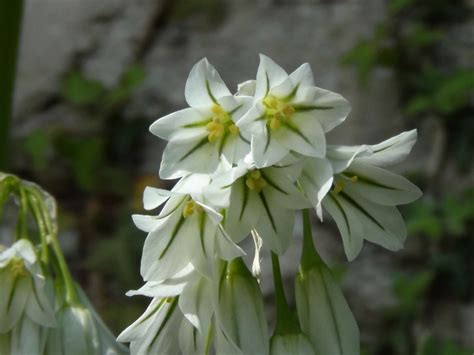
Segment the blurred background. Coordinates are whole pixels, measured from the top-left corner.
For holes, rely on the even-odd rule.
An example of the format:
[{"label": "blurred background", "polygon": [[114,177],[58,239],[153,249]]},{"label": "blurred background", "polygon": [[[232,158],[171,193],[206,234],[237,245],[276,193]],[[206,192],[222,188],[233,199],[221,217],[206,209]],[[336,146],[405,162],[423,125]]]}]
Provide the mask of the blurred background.
[{"label": "blurred background", "polygon": [[[404,250],[394,253],[366,243],[360,256],[350,264],[346,261],[338,232],[329,217],[324,224],[314,223],[316,245],[339,279],[360,327],[364,354],[440,354],[444,355],[471,354],[474,348],[474,182],[473,162],[474,144],[474,1],[468,0],[176,0],[24,0],[7,170],[41,185],[57,198],[60,208],[60,237],[73,272],[106,322],[117,335],[143,311],[148,300],[140,297],[127,298],[124,292],[140,287],[139,261],[145,235],[133,226],[130,214],[143,212],[141,202],[144,186],[171,187],[173,182],[159,180],[157,175],[164,143],[148,132],[148,126],[160,116],[184,107],[184,85],[191,66],[204,56],[212,62],[230,87],[255,76],[259,53],[265,53],[290,72],[305,61],[311,64],[317,85],[341,94],[351,101],[353,110],[346,122],[328,135],[329,142],[335,144],[377,143],[404,130],[418,128],[420,137],[411,157],[398,169],[424,189],[424,198],[402,209],[410,233]],[[289,299],[301,249],[297,242],[282,258]],[[269,268],[264,266],[262,285],[270,306],[272,289]],[[296,227],[296,241],[302,232]]]}]

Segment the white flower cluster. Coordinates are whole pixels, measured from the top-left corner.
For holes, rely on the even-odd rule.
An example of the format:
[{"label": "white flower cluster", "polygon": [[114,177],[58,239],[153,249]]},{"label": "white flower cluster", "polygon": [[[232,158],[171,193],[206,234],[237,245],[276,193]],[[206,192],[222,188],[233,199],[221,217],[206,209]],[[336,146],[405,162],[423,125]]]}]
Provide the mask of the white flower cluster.
[{"label": "white flower cluster", "polygon": [[[171,191],[147,187],[144,193],[144,208],[150,210],[163,206],[157,216],[134,215],[134,221],[138,228],[148,233],[143,250],[141,273],[146,283],[140,290],[128,293],[145,295],[154,298],[145,313],[119,336],[120,341],[131,342],[132,354],[173,353],[208,353],[212,348],[218,353],[266,353],[299,349],[303,352],[310,348],[328,352],[335,349],[318,343],[326,340],[314,330],[325,320],[303,319],[312,317],[311,311],[304,308],[319,300],[319,306],[330,304],[324,295],[312,297],[306,294],[315,287],[300,282],[297,292],[299,300],[307,299],[305,305],[298,308],[299,321],[305,334],[295,335],[290,345],[277,336],[271,347],[258,283],[248,270],[240,257],[246,253],[237,245],[250,234],[262,236],[263,246],[278,255],[283,254],[291,242],[296,210],[314,208],[321,221],[323,207],[337,223],[348,259],[353,260],[361,250],[364,238],[391,250],[400,250],[406,237],[405,225],[396,206],[416,200],[421,194],[420,190],[406,179],[385,169],[403,160],[409,153],[416,140],[416,131],[405,132],[377,145],[347,146],[326,145],[325,134],[344,121],[350,110],[349,102],[340,95],[315,86],[310,66],[305,63],[289,75],[269,58],[261,54],[256,79],[239,84],[237,94],[231,93],[217,72],[205,58],[192,68],[186,84],[185,97],[190,107],[170,114],[157,120],[149,129],[152,133],[168,141],[161,160],[160,175],[163,179],[180,179]],[[345,316],[346,304],[335,283],[329,279],[328,272],[321,264],[313,278],[329,285],[329,292],[346,322],[346,328],[355,324],[351,315]],[[336,353],[354,353],[358,350],[346,352],[339,341]],[[358,334],[350,339],[358,342]]]},{"label": "white flower cluster", "polygon": [[[37,185],[21,180],[15,176],[0,172],[0,209],[10,195],[15,196],[19,210],[15,242],[8,248],[0,244],[0,355],[50,354],[59,355],[114,355],[127,354],[128,350],[123,345],[117,342],[114,336],[106,327],[80,287],[72,279],[57,240],[56,209],[54,199]],[[37,229],[33,235],[33,225],[32,221],[36,222]]]}]

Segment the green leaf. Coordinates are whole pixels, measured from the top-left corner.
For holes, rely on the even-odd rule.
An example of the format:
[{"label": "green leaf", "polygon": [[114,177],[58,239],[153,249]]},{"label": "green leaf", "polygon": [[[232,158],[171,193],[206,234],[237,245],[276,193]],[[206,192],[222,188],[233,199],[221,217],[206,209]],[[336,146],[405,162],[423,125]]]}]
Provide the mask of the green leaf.
[{"label": "green leaf", "polygon": [[138,65],[131,65],[123,75],[121,80],[118,86],[109,93],[106,99],[106,105],[113,105],[123,101],[127,99],[140,84],[142,83],[146,76],[144,69]]},{"label": "green leaf", "polygon": [[345,65],[351,64],[355,64],[357,66],[358,72],[359,77],[362,82],[367,83],[367,81],[371,72],[378,63],[378,49],[375,42],[371,40],[368,40],[360,42],[351,50],[344,55],[341,62]]},{"label": "green leaf", "polygon": [[461,70],[442,81],[433,96],[433,101],[439,111],[446,114],[451,113],[455,111],[468,103],[474,91],[474,70]]},{"label": "green leaf", "polygon": [[35,130],[28,135],[25,139],[22,146],[25,152],[29,154],[32,160],[35,171],[43,171],[47,164],[47,156],[49,151],[52,150],[52,143],[51,136],[43,130]]},{"label": "green leaf", "polygon": [[426,270],[414,275],[413,274],[407,275],[401,274],[396,277],[394,284],[394,291],[397,297],[398,297],[400,310],[408,312],[412,312],[416,308],[418,301],[423,298],[421,296],[430,284],[434,276],[432,270]]},{"label": "green leaf", "polygon": [[397,14],[403,10],[407,8],[414,3],[414,0],[392,0],[389,5],[389,11],[392,15],[396,15]]},{"label": "green leaf", "polygon": [[86,105],[96,103],[98,103],[103,96],[105,91],[104,87],[99,81],[86,78],[82,73],[75,71],[67,75],[63,83],[61,92],[65,99],[75,104],[80,105]]}]

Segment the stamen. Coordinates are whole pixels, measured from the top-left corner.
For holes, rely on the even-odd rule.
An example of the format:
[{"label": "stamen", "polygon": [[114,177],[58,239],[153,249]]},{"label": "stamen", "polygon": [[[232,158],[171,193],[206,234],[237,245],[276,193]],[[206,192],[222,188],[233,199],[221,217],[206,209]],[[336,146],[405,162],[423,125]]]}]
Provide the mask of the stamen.
[{"label": "stamen", "polygon": [[231,124],[228,128],[229,132],[232,134],[238,134],[240,131],[239,126],[238,128],[235,124]]},{"label": "stamen", "polygon": [[263,102],[266,107],[265,115],[267,122],[267,124],[271,130],[278,130],[281,126],[281,121],[284,120],[289,121],[292,115],[295,111],[294,107],[290,105],[285,101],[270,95],[264,98]]},{"label": "stamen", "polygon": [[193,200],[191,200],[187,202],[183,210],[183,217],[186,218],[187,218],[193,215],[195,213],[193,212],[201,213],[203,212],[203,208]]},{"label": "stamen", "polygon": [[267,184],[266,180],[263,178],[259,170],[255,170],[247,174],[246,183],[247,187],[252,190],[256,191],[258,194]]}]

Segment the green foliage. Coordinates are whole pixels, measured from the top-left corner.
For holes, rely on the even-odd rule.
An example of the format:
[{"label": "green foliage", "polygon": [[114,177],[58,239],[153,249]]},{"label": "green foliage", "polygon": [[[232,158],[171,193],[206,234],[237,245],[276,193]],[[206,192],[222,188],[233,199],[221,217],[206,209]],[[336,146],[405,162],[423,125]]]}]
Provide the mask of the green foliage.
[{"label": "green foliage", "polygon": [[81,72],[74,71],[67,75],[63,83],[61,91],[64,98],[73,103],[79,105],[86,105],[96,103],[100,101],[105,93],[105,89],[101,82],[84,77]]},{"label": "green foliage", "polygon": [[431,336],[426,338],[420,346],[419,350],[417,351],[417,355],[472,355],[473,350],[464,349],[452,341],[450,340],[444,340]]},{"label": "green foliage", "polygon": [[35,130],[30,133],[25,139],[23,143],[23,148],[27,154],[31,157],[34,169],[38,171],[43,171],[47,166],[49,152],[51,151],[52,147],[51,134],[42,130]]},{"label": "green foliage", "polygon": [[145,78],[145,72],[143,68],[136,64],[131,66],[127,69],[123,75],[121,80],[118,86],[109,92],[105,101],[106,105],[113,105],[121,102],[125,100],[132,95],[133,91],[142,83]]},{"label": "green foliage", "polygon": [[399,303],[396,308],[396,311],[411,314],[415,312],[420,300],[424,299],[421,297],[428,287],[434,276],[432,272],[428,270],[409,276],[404,274],[397,275],[394,282],[394,291]]}]

